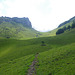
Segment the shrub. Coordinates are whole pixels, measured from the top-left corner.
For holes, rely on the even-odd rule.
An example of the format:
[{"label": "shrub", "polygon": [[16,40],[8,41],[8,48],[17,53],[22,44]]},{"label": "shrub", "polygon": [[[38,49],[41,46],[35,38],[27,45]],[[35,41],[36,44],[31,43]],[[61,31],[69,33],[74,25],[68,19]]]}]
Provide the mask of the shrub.
[{"label": "shrub", "polygon": [[64,30],[63,29],[59,29],[56,33],[56,35],[63,33],[64,33]]},{"label": "shrub", "polygon": [[44,41],[42,41],[42,45],[40,46],[46,46]]},{"label": "shrub", "polygon": [[70,28],[70,25],[66,28],[70,30],[71,26]]},{"label": "shrub", "polygon": [[64,26],[63,28],[64,32],[66,30],[66,26]]},{"label": "shrub", "polygon": [[73,21],[72,26],[72,28],[75,28],[75,21]]}]

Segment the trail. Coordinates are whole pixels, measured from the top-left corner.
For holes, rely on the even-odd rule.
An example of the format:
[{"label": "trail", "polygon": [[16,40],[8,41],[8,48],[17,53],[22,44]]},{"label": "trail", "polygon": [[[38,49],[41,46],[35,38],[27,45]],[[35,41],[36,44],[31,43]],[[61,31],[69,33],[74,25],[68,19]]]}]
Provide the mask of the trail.
[{"label": "trail", "polygon": [[29,68],[28,73],[27,75],[34,75],[32,74],[36,75],[36,71],[35,66],[38,61],[37,60],[38,52],[35,56],[35,58],[30,66],[30,70]]}]

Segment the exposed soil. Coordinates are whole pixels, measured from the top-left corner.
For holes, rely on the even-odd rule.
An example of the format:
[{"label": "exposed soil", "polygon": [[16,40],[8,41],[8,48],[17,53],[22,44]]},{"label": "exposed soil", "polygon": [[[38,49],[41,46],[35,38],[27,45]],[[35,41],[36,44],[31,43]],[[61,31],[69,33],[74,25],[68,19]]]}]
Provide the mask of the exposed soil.
[{"label": "exposed soil", "polygon": [[36,75],[36,71],[35,66],[38,61],[37,60],[38,52],[35,56],[35,58],[30,66],[30,70],[29,68],[28,73],[27,75],[34,75],[32,74]]}]

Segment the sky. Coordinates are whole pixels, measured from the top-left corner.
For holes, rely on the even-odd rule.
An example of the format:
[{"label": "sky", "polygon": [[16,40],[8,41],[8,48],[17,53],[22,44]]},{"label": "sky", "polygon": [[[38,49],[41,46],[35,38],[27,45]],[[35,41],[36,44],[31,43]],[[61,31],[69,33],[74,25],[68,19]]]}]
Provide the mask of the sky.
[{"label": "sky", "polygon": [[75,16],[75,0],[0,0],[0,16],[15,17],[28,17],[32,24],[32,27],[37,30],[40,31],[44,32],[47,31],[52,30],[58,27],[58,25],[67,20]]}]

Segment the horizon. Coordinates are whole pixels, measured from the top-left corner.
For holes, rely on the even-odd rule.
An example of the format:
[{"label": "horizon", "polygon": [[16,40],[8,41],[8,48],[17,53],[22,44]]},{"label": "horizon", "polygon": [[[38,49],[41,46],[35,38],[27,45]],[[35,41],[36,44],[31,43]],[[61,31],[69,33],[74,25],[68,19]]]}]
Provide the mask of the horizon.
[{"label": "horizon", "polygon": [[39,1],[35,0],[12,0],[14,1],[10,0],[0,0],[0,16],[13,17],[28,17],[32,24],[32,27],[38,31],[39,31],[43,32],[50,31],[58,27],[58,25],[59,25],[65,21],[66,21],[75,16],[74,5],[75,7],[74,3],[75,1],[73,0],[68,0],[70,1],[66,0],[67,1],[63,0],[62,1],[58,0],[37,0]]}]

